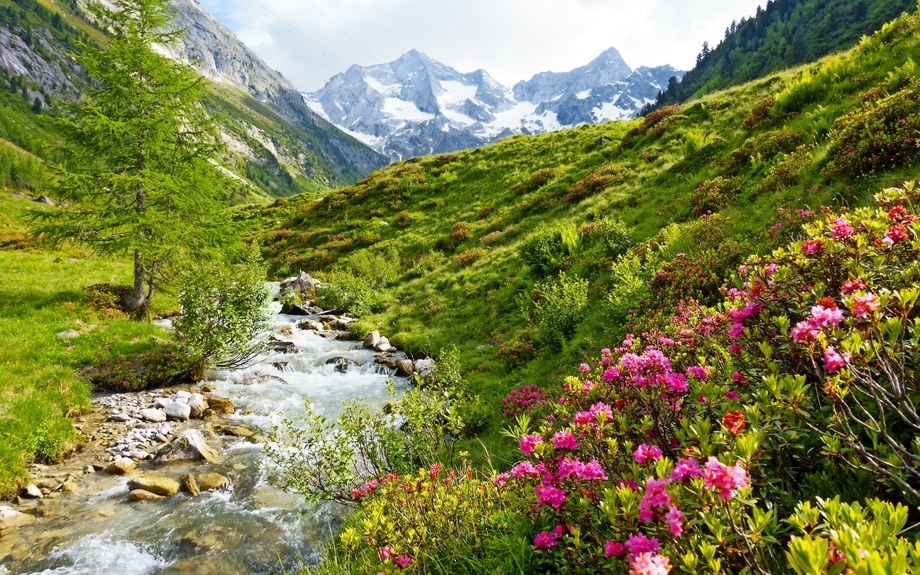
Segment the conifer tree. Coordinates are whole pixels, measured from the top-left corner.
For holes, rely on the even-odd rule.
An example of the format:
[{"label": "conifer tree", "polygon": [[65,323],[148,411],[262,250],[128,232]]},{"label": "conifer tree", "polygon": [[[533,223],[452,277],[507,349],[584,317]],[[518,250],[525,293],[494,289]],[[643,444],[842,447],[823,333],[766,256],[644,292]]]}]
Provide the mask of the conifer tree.
[{"label": "conifer tree", "polygon": [[55,194],[64,206],[43,216],[34,230],[52,240],[72,240],[89,246],[98,254],[133,257],[133,286],[122,295],[122,308],[134,312],[144,309],[154,296],[158,283],[172,273],[170,268],[183,255],[199,253],[221,235],[213,231],[221,212],[216,198],[222,175],[209,160],[219,151],[220,141],[213,120],[202,105],[203,80],[188,66],[159,54],[153,46],[171,46],[183,32],[170,27],[169,0],[115,0],[112,10],[96,2],[88,8],[110,40],[106,48],[83,44],[78,58],[93,82],[84,101],[70,106],[60,124],[67,137],[66,159],[57,167]]}]

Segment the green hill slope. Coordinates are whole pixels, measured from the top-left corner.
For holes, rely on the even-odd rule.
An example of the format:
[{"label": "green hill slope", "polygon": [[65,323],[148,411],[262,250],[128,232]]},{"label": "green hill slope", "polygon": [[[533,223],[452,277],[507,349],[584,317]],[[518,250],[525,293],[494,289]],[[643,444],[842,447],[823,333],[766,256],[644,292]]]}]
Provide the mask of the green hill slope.
[{"label": "green hill slope", "polygon": [[758,8],[756,16],[733,23],[726,30],[725,37],[711,50],[708,42],[697,58],[697,65],[676,84],[672,84],[666,92],[659,95],[657,106],[671,104],[753,80],[778,70],[810,62],[838,50],[847,49],[856,44],[863,35],[870,34],[903,12],[913,11],[917,5],[913,0],[769,0],[764,9]]},{"label": "green hill slope", "polygon": [[[706,302],[718,300],[720,286],[746,254],[767,252],[796,234],[796,224],[824,205],[861,205],[878,189],[915,177],[916,147],[888,142],[916,137],[914,120],[898,123],[920,110],[911,57],[920,45],[920,15],[900,17],[850,52],[656,113],[643,120],[592,125],[534,137],[516,136],[478,150],[404,161],[374,173],[358,184],[318,199],[300,196],[236,213],[241,225],[272,230],[259,234],[275,275],[341,270],[330,277],[355,293],[351,305],[365,313],[354,331],[378,329],[413,354],[431,353],[450,343],[461,347],[481,393],[494,402],[516,382],[547,377],[563,357],[572,362],[591,349],[655,322],[658,310],[690,297]],[[566,326],[541,318],[542,293],[557,288],[561,273],[587,279],[588,299]],[[874,118],[876,136],[858,127],[866,118]],[[615,223],[619,219],[629,228],[627,239]],[[636,244],[626,258],[617,259],[629,244]],[[343,297],[328,303],[349,304]]]}]

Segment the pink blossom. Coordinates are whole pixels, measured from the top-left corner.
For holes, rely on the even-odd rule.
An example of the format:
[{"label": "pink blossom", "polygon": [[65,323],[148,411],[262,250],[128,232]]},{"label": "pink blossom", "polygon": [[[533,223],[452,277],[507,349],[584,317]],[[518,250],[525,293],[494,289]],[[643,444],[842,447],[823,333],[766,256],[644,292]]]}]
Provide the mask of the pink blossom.
[{"label": "pink blossom", "polygon": [[562,449],[577,449],[577,442],[575,436],[571,431],[563,430],[564,431],[559,431],[554,434],[553,443],[555,448]]},{"label": "pink blossom", "polygon": [[738,382],[742,382],[743,383],[748,381],[741,373],[736,371],[735,373],[734,371],[731,377],[732,381]]},{"label": "pink blossom", "polygon": [[745,328],[742,323],[734,323],[728,332],[728,336],[733,339],[740,339],[743,334]]},{"label": "pink blossom", "polygon": [[660,458],[662,454],[661,449],[657,446],[643,443],[638,446],[634,453],[634,459],[639,463],[643,463],[649,460],[654,461]]},{"label": "pink blossom", "polygon": [[883,242],[888,245],[892,245],[895,243],[908,239],[908,231],[903,225],[899,224],[893,225],[885,232]]},{"label": "pink blossom", "polygon": [[738,399],[739,395],[738,393],[732,390],[726,390],[724,393],[724,397],[728,398],[729,399]]},{"label": "pink blossom", "polygon": [[577,459],[565,457],[559,461],[558,468],[558,474],[561,479],[564,479],[574,477],[580,477],[584,472],[585,465]]},{"label": "pink blossom", "polygon": [[696,380],[701,381],[705,379],[707,375],[707,368],[702,366],[693,366],[686,369],[687,376],[692,375]]},{"label": "pink blossom", "polygon": [[711,456],[708,459],[703,470],[703,478],[704,484],[707,488],[718,490],[721,498],[727,500],[731,498],[734,489],[742,488],[748,486],[748,477],[747,473],[739,464],[729,467],[721,463],[716,458]]},{"label": "pink blossom", "polygon": [[549,504],[554,508],[559,508],[566,498],[566,494],[565,490],[550,486],[535,486],[534,490],[539,499],[538,504],[543,505]]},{"label": "pink blossom", "polygon": [[505,485],[510,476],[510,472],[504,472],[496,475],[494,479],[494,483],[500,487],[506,486]]},{"label": "pink blossom", "polygon": [[589,372],[591,371],[591,367],[590,365],[586,363],[582,363],[581,365],[580,363],[579,370],[582,372]]},{"label": "pink blossom", "polygon": [[666,485],[670,482],[669,478],[656,479],[649,477],[646,481],[646,488],[643,497],[638,506],[639,512],[639,519],[645,521],[653,519],[654,515],[653,510],[657,507],[663,507],[671,504],[671,499],[669,494],[666,489]]},{"label": "pink blossom", "polygon": [[667,575],[671,572],[670,559],[666,556],[659,555],[656,553],[641,553],[632,557],[630,561],[630,575]]},{"label": "pink blossom", "polygon": [[811,311],[811,320],[813,320],[814,324],[821,327],[826,327],[830,325],[837,327],[843,320],[843,313],[841,310],[834,308],[827,308],[821,305],[815,305]]},{"label": "pink blossom", "polygon": [[856,295],[852,296],[849,308],[853,315],[860,318],[864,318],[871,312],[877,310],[880,305],[879,298],[875,295],[870,293],[865,295]]},{"label": "pink blossom", "polygon": [[648,538],[644,533],[636,533],[630,535],[627,539],[625,545],[631,555],[636,555],[644,553],[656,553],[660,548],[657,538]]},{"label": "pink blossom", "polygon": [[542,437],[537,434],[530,434],[522,437],[519,444],[520,449],[524,454],[528,455],[532,454],[534,449],[536,445],[542,442]]},{"label": "pink blossom", "polygon": [[796,324],[791,331],[793,339],[796,343],[800,343],[810,341],[816,339],[820,332],[809,320],[804,320]]},{"label": "pink blossom", "polygon": [[548,549],[556,545],[556,537],[554,533],[544,531],[537,534],[534,539],[534,547],[537,549]]},{"label": "pink blossom", "polygon": [[604,355],[608,355],[608,357],[611,353],[611,350],[608,348],[604,348],[602,349],[601,350],[601,354]]},{"label": "pink blossom", "polygon": [[814,240],[810,239],[804,241],[802,247],[802,252],[807,253],[818,253],[824,251],[825,247],[821,240]]},{"label": "pink blossom", "polygon": [[607,540],[604,546],[604,553],[605,557],[610,557],[623,555],[627,547],[623,544],[613,540]]},{"label": "pink blossom", "polygon": [[616,368],[611,366],[606,369],[603,373],[603,380],[606,382],[610,382],[621,377],[620,371]]},{"label": "pink blossom", "polygon": [[842,285],[841,290],[841,294],[845,295],[856,290],[866,288],[860,276],[855,280],[848,280]]},{"label": "pink blossom", "polygon": [[685,375],[678,373],[670,373],[665,376],[665,384],[671,389],[676,392],[682,393],[688,390]]},{"label": "pink blossom", "polygon": [[398,567],[404,568],[411,564],[413,559],[411,555],[405,554],[401,554],[394,557],[394,561]]},{"label": "pink blossom", "polygon": [[585,464],[580,474],[580,479],[593,480],[607,480],[607,476],[599,462],[595,458],[589,462]]},{"label": "pink blossom", "polygon": [[670,478],[675,481],[682,481],[688,477],[698,477],[702,475],[702,471],[697,460],[691,458],[678,460],[676,463],[670,474]]},{"label": "pink blossom", "polygon": [[835,238],[846,238],[854,234],[855,230],[851,224],[846,220],[838,217],[834,222],[834,226],[830,233],[830,237]]},{"label": "pink blossom", "polygon": [[613,419],[613,414],[611,408],[606,403],[600,402],[593,404],[589,412],[593,418],[601,422],[611,420]]},{"label": "pink blossom", "polygon": [[669,510],[665,515],[665,519],[669,526],[670,532],[675,536],[680,536],[683,531],[683,521],[684,515],[677,506],[671,506]]},{"label": "pink blossom", "polygon": [[378,555],[381,560],[385,560],[391,557],[395,554],[395,550],[392,546],[388,545],[382,548],[378,551]]},{"label": "pink blossom", "polygon": [[833,346],[828,346],[824,352],[824,358],[825,366],[829,373],[833,373],[845,366],[850,359],[850,353],[839,354]]},{"label": "pink blossom", "polygon": [[526,476],[533,477],[538,477],[543,472],[544,468],[543,464],[539,464],[535,467],[530,461],[524,461],[513,467],[510,471],[510,475],[514,477],[522,477]]}]

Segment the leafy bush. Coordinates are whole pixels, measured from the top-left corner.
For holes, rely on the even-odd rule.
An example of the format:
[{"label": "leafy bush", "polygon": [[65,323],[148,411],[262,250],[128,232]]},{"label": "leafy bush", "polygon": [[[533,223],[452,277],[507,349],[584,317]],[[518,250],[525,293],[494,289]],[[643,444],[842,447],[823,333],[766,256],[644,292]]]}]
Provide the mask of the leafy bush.
[{"label": "leafy bush", "polygon": [[663,107],[648,114],[644,119],[641,125],[629,131],[624,137],[621,143],[621,147],[625,149],[630,147],[635,139],[648,134],[654,139],[662,135],[669,124],[668,119],[681,112],[681,108],[679,104]]},{"label": "leafy bush", "polygon": [[95,313],[100,316],[105,318],[118,317],[127,317],[121,308],[121,297],[132,288],[128,286],[118,286],[106,283],[90,285],[83,290],[83,303]]},{"label": "leafy bush", "polygon": [[625,181],[628,176],[627,172],[621,167],[615,164],[604,164],[571,186],[563,197],[563,201],[568,202],[575,202],[600,192],[613,185],[619,184]]},{"label": "leafy bush", "polygon": [[600,251],[604,256],[616,258],[625,253],[635,244],[631,231],[622,220],[607,218],[598,221],[589,223],[582,226],[583,243],[590,249]]},{"label": "leafy bush", "polygon": [[806,139],[805,132],[784,128],[749,138],[744,144],[729,154],[724,167],[730,170],[741,168],[755,160],[764,161],[770,161],[781,153],[789,154],[795,151]]},{"label": "leafy bush", "polygon": [[721,296],[719,289],[742,261],[742,255],[738,246],[733,244],[725,244],[716,248],[689,254],[679,254],[673,259],[665,261],[657,271],[650,282],[652,300],[663,310],[675,305],[682,300],[694,300],[711,305],[717,303]]},{"label": "leafy bush", "polygon": [[557,176],[558,170],[554,168],[542,168],[531,174],[525,181],[515,184],[510,187],[510,192],[517,194],[525,194],[536,190]]},{"label": "leafy bush", "polygon": [[120,393],[140,391],[153,388],[167,387],[190,381],[197,375],[200,375],[200,367],[193,364],[191,359],[174,346],[160,345],[151,350],[131,355],[120,355],[106,359],[100,354],[94,365],[84,371],[96,390]]},{"label": "leafy bush", "polygon": [[831,135],[827,155],[830,161],[826,171],[831,174],[843,174],[853,177],[865,177],[879,170],[890,170],[911,165],[920,154],[920,81],[906,77],[907,81],[902,89],[890,95],[871,97],[856,103],[850,112],[836,120]]},{"label": "leafy bush", "polygon": [[771,126],[773,122],[772,112],[775,102],[775,98],[771,95],[758,100],[753,107],[749,116],[746,117],[742,124],[742,129],[750,131],[757,130]]},{"label": "leafy bush", "polygon": [[754,193],[774,192],[797,184],[801,175],[812,165],[812,147],[803,145],[798,147],[795,151],[785,155],[777,163],[770,167],[766,176],[756,189]]},{"label": "leafy bush", "polygon": [[359,316],[368,314],[379,299],[378,293],[368,281],[348,270],[338,270],[321,275],[322,283],[316,293],[316,303],[325,309],[333,309]]},{"label": "leafy bush", "polygon": [[551,347],[559,348],[573,337],[580,323],[584,318],[585,309],[588,302],[588,281],[575,276],[569,277],[564,271],[558,277],[539,282],[535,285],[530,301],[521,300],[521,309],[525,316],[537,329],[539,341]]},{"label": "leafy bush", "polygon": [[422,254],[414,260],[414,262],[404,276],[409,279],[422,277],[427,273],[440,267],[446,263],[447,259],[443,252],[435,251]]},{"label": "leafy bush", "polygon": [[696,215],[701,215],[720,210],[728,205],[741,191],[740,183],[737,176],[729,178],[718,177],[704,181],[690,197],[691,211]]},{"label": "leafy bush", "polygon": [[198,371],[213,365],[232,365],[253,355],[262,348],[262,339],[268,326],[267,290],[264,271],[261,266],[255,249],[248,252],[243,260],[236,264],[224,262],[188,263],[178,282],[178,297],[181,313],[174,321],[177,352]]},{"label": "leafy bush", "polygon": [[536,231],[526,238],[518,247],[518,252],[524,262],[544,275],[550,273],[556,269],[567,255],[571,253],[578,244],[578,233],[573,227],[541,225]]},{"label": "leafy bush", "polygon": [[496,241],[501,237],[502,233],[501,231],[494,231],[484,236],[479,239],[479,243],[486,245],[490,245]]},{"label": "leafy bush", "polygon": [[382,289],[396,280],[399,276],[401,261],[398,250],[394,246],[390,246],[386,249],[378,251],[365,250],[357,252],[350,256],[347,263],[347,269],[356,277],[361,278],[376,290]]},{"label": "leafy bush", "polygon": [[463,268],[471,265],[486,255],[487,252],[482,248],[476,247],[464,251],[454,257],[452,263],[454,267]]}]

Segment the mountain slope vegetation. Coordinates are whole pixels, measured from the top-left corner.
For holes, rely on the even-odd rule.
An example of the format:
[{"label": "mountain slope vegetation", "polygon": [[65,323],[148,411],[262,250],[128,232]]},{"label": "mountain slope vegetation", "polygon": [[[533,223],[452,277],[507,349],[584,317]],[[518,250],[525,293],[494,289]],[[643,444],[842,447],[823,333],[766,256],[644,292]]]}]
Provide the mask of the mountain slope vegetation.
[{"label": "mountain slope vegetation", "polygon": [[[466,425],[443,462],[485,470],[482,481],[445,478],[446,493],[462,502],[471,491],[482,494],[484,506],[521,504],[519,516],[494,515],[479,503],[429,510],[405,484],[358,486],[362,507],[341,533],[330,569],[365,571],[416,560],[433,571],[476,572],[502,552],[506,568],[570,572],[619,565],[660,549],[640,546],[638,536],[671,541],[661,508],[643,522],[628,514],[643,493],[621,486],[599,501],[575,487],[564,500],[562,475],[529,481],[527,464],[555,470],[570,442],[607,441],[608,451],[593,443],[578,454],[640,481],[664,481],[677,458],[691,466],[700,450],[712,469],[733,469],[772,509],[752,520],[750,554],[725,539],[706,548],[666,547],[672,566],[699,573],[704,555],[712,572],[783,564],[782,553],[754,550],[774,537],[791,540],[769,517],[786,518],[815,496],[853,501],[876,496],[899,500],[897,482],[813,453],[841,454],[839,439],[825,447],[816,431],[795,431],[792,398],[804,381],[831,382],[831,374],[845,364],[838,339],[810,369],[790,342],[771,348],[797,319],[808,325],[808,309],[842,310],[852,300],[821,292],[844,282],[821,277],[885,258],[821,260],[818,275],[773,296],[801,292],[804,301],[749,321],[764,304],[750,301],[748,268],[781,270],[784,283],[810,267],[798,254],[821,254],[830,243],[853,234],[846,215],[870,203],[875,194],[890,213],[859,211],[863,235],[912,210],[914,193],[878,192],[916,178],[920,89],[912,56],[920,46],[920,13],[898,17],[848,52],[651,113],[645,118],[528,137],[516,136],[478,150],[405,160],[374,173],[360,183],[320,198],[296,197],[236,213],[239,224],[255,230],[276,276],[311,270],[331,286],[318,294],[322,304],[362,315],[351,328],[357,336],[376,329],[413,356],[458,349],[469,399],[458,409]],[[406,544],[366,522],[392,508],[411,510],[392,518],[406,529],[432,521],[460,520],[478,540],[459,538],[453,551],[421,535]],[[661,380],[675,387],[642,399],[608,385],[628,369],[643,370],[667,347]],[[697,415],[675,416],[673,431],[661,429],[667,408],[656,403],[677,389],[700,401],[680,403]],[[719,512],[701,500],[692,521],[694,538],[705,540]],[[896,224],[884,235],[858,244],[880,249],[911,237],[917,226]],[[567,425],[576,410],[583,423],[593,421],[612,434],[601,439]],[[628,406],[644,401],[660,418],[625,413]],[[761,338],[747,347],[732,339],[749,333]],[[758,439],[736,433],[745,419]],[[833,421],[829,404],[810,413]],[[605,541],[600,533],[611,529],[622,538]],[[809,539],[791,557],[807,557]],[[615,402],[622,414],[602,416]],[[452,456],[460,451],[470,460],[459,464]],[[425,485],[429,470],[412,479]],[[514,484],[507,494],[490,490]],[[738,493],[728,486],[722,499]]]},{"label": "mountain slope vegetation", "polygon": [[769,0],[764,8],[758,7],[755,17],[732,23],[726,30],[725,37],[713,48],[707,42],[697,58],[697,65],[677,83],[671,83],[668,89],[659,95],[657,106],[680,102],[718,90],[750,81],[785,68],[810,62],[838,50],[847,49],[856,44],[862,36],[872,33],[902,13],[914,11],[917,4],[912,0],[831,0]]}]

